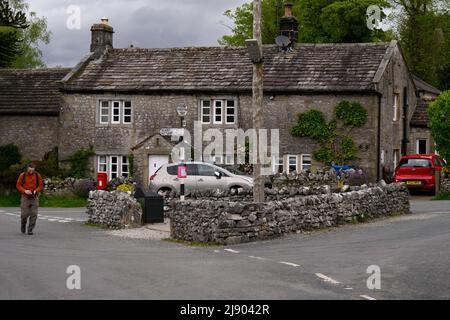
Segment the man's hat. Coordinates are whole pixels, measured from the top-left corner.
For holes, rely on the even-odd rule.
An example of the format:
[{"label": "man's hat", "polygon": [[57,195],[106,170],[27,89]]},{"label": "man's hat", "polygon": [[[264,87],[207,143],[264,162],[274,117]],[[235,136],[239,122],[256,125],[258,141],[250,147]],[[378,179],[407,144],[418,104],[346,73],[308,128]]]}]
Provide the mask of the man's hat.
[{"label": "man's hat", "polygon": [[27,166],[27,168],[36,168],[35,164],[33,163],[29,163]]}]

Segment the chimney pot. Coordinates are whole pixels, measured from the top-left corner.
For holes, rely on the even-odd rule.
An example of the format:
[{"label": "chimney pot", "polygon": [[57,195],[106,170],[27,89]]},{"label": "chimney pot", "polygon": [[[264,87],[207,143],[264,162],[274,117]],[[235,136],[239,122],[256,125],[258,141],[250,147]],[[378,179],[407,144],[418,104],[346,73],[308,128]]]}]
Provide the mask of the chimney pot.
[{"label": "chimney pot", "polygon": [[109,24],[109,19],[107,17],[103,17],[102,19],[101,17],[101,23],[107,25]]}]

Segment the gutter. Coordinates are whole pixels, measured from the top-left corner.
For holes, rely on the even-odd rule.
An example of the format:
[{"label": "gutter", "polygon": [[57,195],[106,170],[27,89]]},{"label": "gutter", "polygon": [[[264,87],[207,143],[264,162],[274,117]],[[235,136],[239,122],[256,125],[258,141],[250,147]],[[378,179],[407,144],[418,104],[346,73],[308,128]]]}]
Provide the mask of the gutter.
[{"label": "gutter", "polygon": [[378,119],[377,138],[377,181],[380,181],[381,179],[381,130],[381,100],[382,96],[383,95],[379,94],[377,95],[378,99]]}]

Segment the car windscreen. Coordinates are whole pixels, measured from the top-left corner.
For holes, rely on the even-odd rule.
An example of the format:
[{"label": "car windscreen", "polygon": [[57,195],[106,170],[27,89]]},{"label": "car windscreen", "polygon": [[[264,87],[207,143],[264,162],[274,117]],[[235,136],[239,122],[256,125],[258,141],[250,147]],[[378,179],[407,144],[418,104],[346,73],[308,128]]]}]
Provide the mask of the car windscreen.
[{"label": "car windscreen", "polygon": [[431,168],[432,166],[431,161],[428,159],[411,158],[409,159],[405,159],[401,160],[400,165],[400,167],[420,167]]}]

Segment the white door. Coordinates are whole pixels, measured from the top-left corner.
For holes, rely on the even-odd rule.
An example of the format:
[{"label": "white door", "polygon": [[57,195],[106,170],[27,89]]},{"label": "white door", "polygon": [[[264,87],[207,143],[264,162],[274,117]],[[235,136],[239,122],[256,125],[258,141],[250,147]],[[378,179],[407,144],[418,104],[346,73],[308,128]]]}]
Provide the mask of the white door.
[{"label": "white door", "polygon": [[149,178],[163,165],[169,163],[169,156],[167,155],[150,155],[149,158]]}]

